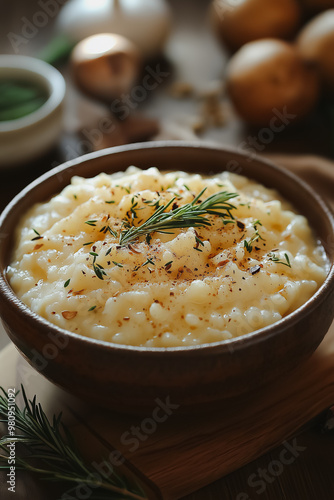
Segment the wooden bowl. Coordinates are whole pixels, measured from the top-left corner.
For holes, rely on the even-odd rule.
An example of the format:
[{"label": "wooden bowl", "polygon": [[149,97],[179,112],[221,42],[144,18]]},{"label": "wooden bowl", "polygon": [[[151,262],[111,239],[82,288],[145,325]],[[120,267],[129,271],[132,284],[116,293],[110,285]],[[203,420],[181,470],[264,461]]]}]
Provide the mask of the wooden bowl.
[{"label": "wooden bowl", "polygon": [[[0,313],[7,333],[24,357],[47,378],[70,392],[90,402],[120,411],[142,413],[156,407],[156,399],[179,406],[180,411],[205,410],[210,406],[234,397],[238,397],[264,383],[268,383],[295,367],[313,352],[321,342],[334,317],[334,221],[332,213],[319,196],[297,177],[267,161],[249,157],[233,150],[214,146],[176,142],[131,144],[87,155],[56,168],[33,182],[14,199],[3,213],[0,220]],[[65,187],[73,175],[92,177],[103,171],[110,173],[124,169],[133,164],[142,168],[156,166],[161,170],[179,169],[207,174],[213,174],[227,169],[254,179],[269,187],[274,187],[302,213],[307,217],[318,238],[322,241],[332,265],[326,280],[313,297],[297,310],[273,325],[231,340],[197,346],[157,348],[122,346],[82,337],[53,325],[33,312],[16,297],[6,278],[6,268],[10,261],[15,228],[21,216],[32,204],[47,200]]]}]

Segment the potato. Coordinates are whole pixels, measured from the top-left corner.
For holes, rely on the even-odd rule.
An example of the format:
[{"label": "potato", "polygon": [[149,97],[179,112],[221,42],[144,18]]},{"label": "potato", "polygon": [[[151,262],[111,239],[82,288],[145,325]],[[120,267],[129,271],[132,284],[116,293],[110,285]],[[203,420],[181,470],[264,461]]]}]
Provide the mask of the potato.
[{"label": "potato", "polygon": [[334,9],[330,9],[320,14],[308,23],[301,32],[297,40],[297,45],[300,52],[304,59],[309,62],[315,63],[319,71],[322,80],[327,88],[334,90]]},{"label": "potato", "polygon": [[227,91],[239,115],[249,123],[260,126],[269,124],[274,115],[273,110],[284,111],[295,116],[294,121],[304,117],[313,107],[317,101],[319,84],[316,72],[305,64],[294,46],[286,42],[275,39],[266,39],[248,43],[244,46],[231,58],[227,68]]},{"label": "potato", "polygon": [[234,51],[240,48],[244,44],[254,40],[271,37],[276,38],[289,38],[295,33],[299,25],[301,14],[298,0],[215,0],[212,5],[212,10],[213,22],[218,35],[224,43],[230,50]]}]

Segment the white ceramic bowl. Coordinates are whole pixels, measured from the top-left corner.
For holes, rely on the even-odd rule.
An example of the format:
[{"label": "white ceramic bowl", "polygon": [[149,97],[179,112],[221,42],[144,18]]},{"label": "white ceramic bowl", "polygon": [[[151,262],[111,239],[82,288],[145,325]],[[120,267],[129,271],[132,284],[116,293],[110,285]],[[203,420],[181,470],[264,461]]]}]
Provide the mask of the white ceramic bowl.
[{"label": "white ceramic bowl", "polygon": [[33,57],[10,55],[0,55],[0,78],[20,79],[41,85],[46,91],[49,97],[45,103],[37,110],[21,118],[0,122],[0,168],[6,168],[33,160],[44,153],[55,144],[61,133],[62,129],[63,107],[66,87],[64,79],[57,69],[42,61]]}]

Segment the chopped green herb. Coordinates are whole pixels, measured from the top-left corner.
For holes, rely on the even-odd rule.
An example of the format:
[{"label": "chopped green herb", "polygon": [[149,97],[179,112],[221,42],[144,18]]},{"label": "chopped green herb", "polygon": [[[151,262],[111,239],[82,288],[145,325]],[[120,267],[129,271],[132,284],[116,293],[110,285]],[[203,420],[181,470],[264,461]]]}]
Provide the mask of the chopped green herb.
[{"label": "chopped green herb", "polygon": [[101,280],[105,279],[102,277],[107,275],[103,268],[103,267],[98,264],[96,264],[96,259],[98,256],[99,255],[95,252],[89,252],[89,254],[93,256],[93,269],[95,273],[96,276]]},{"label": "chopped green herb", "polygon": [[195,239],[198,244],[202,246],[204,246],[204,244],[202,240],[197,236],[195,236]]},{"label": "chopped green herb", "polygon": [[83,246],[87,246],[92,244],[95,242],[86,242],[88,243],[84,243]]},{"label": "chopped green herb", "polygon": [[156,201],[154,200],[146,200],[143,202],[149,206],[155,207],[156,209],[160,207],[160,199],[159,197]]},{"label": "chopped green herb", "polygon": [[87,224],[91,226],[96,226],[96,224],[97,220],[88,220],[90,221],[85,221],[85,224]]},{"label": "chopped green herb", "polygon": [[32,228],[32,229],[35,233],[37,236],[31,239],[31,241],[35,241],[43,238],[44,237],[40,235],[40,234],[36,229]]},{"label": "chopped green herb", "polygon": [[123,265],[115,261],[112,261],[114,265],[119,266],[117,267],[123,268]]},{"label": "chopped green herb", "polygon": [[73,194],[74,199],[78,200],[77,199],[77,195],[75,194]]},{"label": "chopped green herb", "polygon": [[97,277],[101,280],[105,279],[102,277],[107,274],[105,272],[102,268],[101,270],[94,262],[93,267],[94,271]]},{"label": "chopped green herb", "polygon": [[278,256],[271,252],[271,253],[268,254],[270,260],[278,264],[281,264],[286,266],[290,268],[292,267],[290,261],[289,257],[286,252],[284,255],[286,262],[282,261]]},{"label": "chopped green herb", "polygon": [[109,200],[111,201],[105,201],[106,204],[113,204],[116,202],[113,200]]},{"label": "chopped green herb", "polygon": [[88,309],[88,312],[93,311],[95,309],[96,309],[97,306],[96,305],[92,306],[92,307]]},{"label": "chopped green herb", "polygon": [[131,193],[131,186],[128,187],[128,188],[124,186],[118,185],[114,186],[117,187],[118,187],[124,190],[129,194]]},{"label": "chopped green herb", "polygon": [[109,248],[106,253],[105,256],[108,256],[111,252],[112,248]]},{"label": "chopped green herb", "polygon": [[246,241],[248,240],[244,240],[244,246],[249,253],[251,253],[253,247],[251,247],[253,246]]},{"label": "chopped green herb", "polygon": [[251,253],[253,249],[253,248],[252,244],[256,241],[260,240],[265,241],[265,240],[260,234],[257,228],[258,225],[262,226],[262,223],[258,220],[252,222],[253,228],[254,226],[255,231],[254,235],[247,241],[248,240],[244,240],[244,246],[249,253]]},{"label": "chopped green herb", "polygon": [[257,225],[263,226],[263,224],[259,221],[261,220],[255,220],[257,221],[253,221],[252,224],[255,229],[257,229]]},{"label": "chopped green herb", "polygon": [[146,238],[146,242],[149,246],[152,239],[152,236],[149,234],[147,234],[145,240]]},{"label": "chopped green herb", "polygon": [[71,280],[69,278],[64,284],[64,288],[67,288],[69,285]]},{"label": "chopped green herb", "polygon": [[154,261],[150,258],[147,258],[146,262],[143,264],[142,265],[143,267],[149,264],[155,265]]},{"label": "chopped green herb", "polygon": [[170,191],[174,196],[177,200],[181,200],[182,199],[182,195],[178,194],[180,193],[175,193],[174,191]]}]

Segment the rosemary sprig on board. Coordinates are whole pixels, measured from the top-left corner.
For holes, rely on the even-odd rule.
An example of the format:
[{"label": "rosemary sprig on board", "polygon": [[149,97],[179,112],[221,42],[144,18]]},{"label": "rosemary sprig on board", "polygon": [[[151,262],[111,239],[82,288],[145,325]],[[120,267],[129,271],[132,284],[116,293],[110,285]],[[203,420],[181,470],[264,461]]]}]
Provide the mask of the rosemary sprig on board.
[{"label": "rosemary sprig on board", "polygon": [[174,197],[165,205],[156,206],[155,210],[151,217],[138,226],[131,226],[128,221],[124,221],[123,226],[126,228],[122,230],[120,236],[119,243],[122,247],[135,240],[140,236],[146,235],[150,236],[152,233],[156,232],[168,234],[172,234],[175,229],[179,228],[198,227],[211,226],[210,221],[204,217],[207,215],[217,215],[224,218],[227,217],[233,218],[230,211],[236,207],[228,202],[239,195],[236,193],[229,193],[225,191],[212,195],[202,202],[198,203],[207,188],[204,188],[194,199],[192,202],[176,208],[167,212],[166,210],[174,203],[176,197]]},{"label": "rosemary sprig on board", "polygon": [[[139,485],[132,482],[114,469],[111,475],[104,474],[99,471],[100,477],[96,474],[96,470],[84,460],[77,448],[70,432],[62,423],[62,415],[54,416],[52,422],[49,421],[40,404],[36,402],[36,395],[32,401],[28,400],[23,387],[21,387],[25,406],[22,411],[15,403],[15,425],[16,431],[14,436],[4,435],[0,440],[0,469],[9,469],[8,458],[8,444],[15,443],[16,449],[16,467],[22,469],[36,473],[39,477],[47,481],[67,483],[72,491],[79,485],[86,485],[92,488],[91,500],[104,498],[112,500],[147,500],[147,496]],[[9,403],[7,395],[4,389],[0,386],[0,423],[8,424]],[[19,456],[21,450],[25,453]],[[11,404],[11,412],[13,408]]]}]

